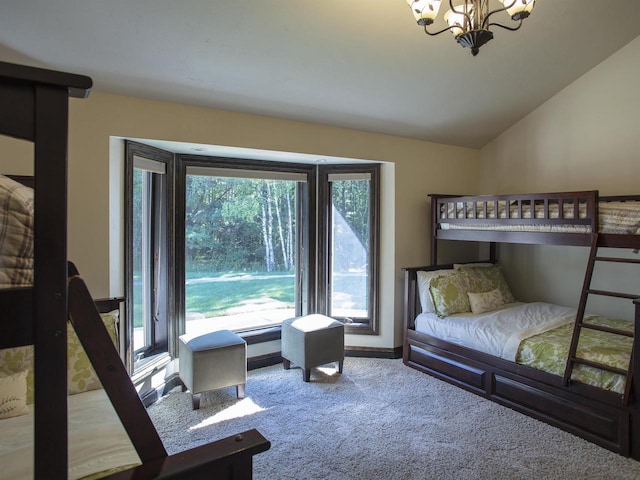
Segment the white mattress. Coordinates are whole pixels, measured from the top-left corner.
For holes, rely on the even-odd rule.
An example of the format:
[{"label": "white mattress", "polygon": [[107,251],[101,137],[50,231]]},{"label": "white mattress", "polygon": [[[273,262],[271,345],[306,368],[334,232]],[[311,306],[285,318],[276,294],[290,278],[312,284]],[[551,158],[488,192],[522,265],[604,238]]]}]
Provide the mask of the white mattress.
[{"label": "white mattress", "polygon": [[576,309],[541,302],[523,303],[516,302],[508,304],[497,310],[480,314],[473,314],[469,312],[454,315],[444,318],[439,318],[435,313],[422,313],[417,316],[415,322],[415,330],[452,343],[479,351],[511,361],[515,361],[519,345],[522,340],[574,321],[576,313]]},{"label": "white mattress", "polygon": [[[126,465],[140,464],[140,460],[104,390],[100,389],[69,396],[69,417],[68,421],[69,437],[69,480],[79,479],[91,474]],[[26,415],[0,420],[0,479],[33,479],[33,411]]]}]

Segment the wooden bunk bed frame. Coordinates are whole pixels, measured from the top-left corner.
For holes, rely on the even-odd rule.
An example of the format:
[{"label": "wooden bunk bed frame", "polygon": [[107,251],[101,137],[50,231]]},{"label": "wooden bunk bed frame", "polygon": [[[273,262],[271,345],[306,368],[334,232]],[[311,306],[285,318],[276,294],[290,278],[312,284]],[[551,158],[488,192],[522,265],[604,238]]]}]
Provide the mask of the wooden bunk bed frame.
[{"label": "wooden bunk bed frame", "polygon": [[[438,265],[438,240],[490,241],[490,261],[496,262],[496,242],[559,245],[592,246],[591,262],[598,247],[640,249],[640,235],[599,233],[598,208],[600,202],[640,200],[640,196],[599,197],[597,191],[546,194],[482,196],[477,197],[446,195],[431,195],[431,223],[432,231],[431,266],[405,268],[404,326],[403,359],[404,364],[555,426],[621,454],[640,461],[640,381],[633,381],[633,372],[640,372],[640,303],[640,299],[633,300],[635,308],[633,350],[629,374],[631,378],[630,391],[626,396],[580,383],[566,382],[560,377],[474,350],[456,345],[416,331],[414,321],[421,309],[418,292],[417,272],[453,268],[453,265]],[[589,233],[529,232],[515,231],[471,230],[476,225],[490,223],[517,225],[523,224],[586,225]],[[486,206],[499,201],[515,206],[520,218],[512,218],[487,220]],[[576,207],[581,201],[587,213],[580,219],[575,209],[569,218],[550,218],[549,205],[555,203],[561,205],[566,202]],[[543,205],[544,219],[522,220],[522,204],[530,201]],[[468,212],[458,215],[466,218],[438,218],[449,216],[451,204],[465,205]],[[441,229],[440,221],[470,225],[470,229]],[[632,295],[620,295],[627,299]],[[588,286],[585,280],[584,293]]]},{"label": "wooden bunk bed frame", "polygon": [[67,318],[71,321],[110,399],[142,462],[140,466],[105,477],[117,479],[134,478],[138,479],[159,478],[192,479],[209,478],[252,479],[252,456],[267,450],[271,445],[256,429],[173,455],[168,455],[102,323],[96,306],[75,267],[67,262],[67,163],[68,97],[85,98],[93,84],[89,77],[0,62],[0,134],[30,141],[34,143],[34,283],[32,288],[0,289],[0,305],[5,321],[0,339],[0,348],[34,345],[34,478],[67,479],[68,448],[67,407]]}]

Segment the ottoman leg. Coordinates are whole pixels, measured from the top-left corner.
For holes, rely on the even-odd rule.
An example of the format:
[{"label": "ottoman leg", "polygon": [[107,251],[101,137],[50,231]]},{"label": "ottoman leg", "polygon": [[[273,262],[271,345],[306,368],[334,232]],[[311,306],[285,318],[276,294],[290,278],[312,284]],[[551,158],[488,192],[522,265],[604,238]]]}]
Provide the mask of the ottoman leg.
[{"label": "ottoman leg", "polygon": [[341,374],[343,371],[343,360],[335,362],[335,367],[337,371],[337,372]]},{"label": "ottoman leg", "polygon": [[245,388],[246,384],[238,384],[236,387],[237,397],[238,399],[242,399],[245,398]]},{"label": "ottoman leg", "polygon": [[289,370],[291,365],[291,362],[287,359],[283,358],[283,367],[285,370]]},{"label": "ottoman leg", "polygon": [[302,371],[303,375],[303,379],[305,382],[309,382],[310,380],[310,369],[303,369]]},{"label": "ottoman leg", "polygon": [[197,410],[200,408],[200,404],[201,394],[199,393],[195,394],[192,394],[192,406],[193,410]]}]

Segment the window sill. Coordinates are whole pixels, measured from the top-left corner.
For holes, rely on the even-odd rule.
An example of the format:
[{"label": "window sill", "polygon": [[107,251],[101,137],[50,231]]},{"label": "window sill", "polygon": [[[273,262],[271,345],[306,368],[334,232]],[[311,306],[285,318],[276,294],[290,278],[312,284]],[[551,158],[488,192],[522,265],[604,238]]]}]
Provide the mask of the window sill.
[{"label": "window sill", "polygon": [[131,379],[134,384],[138,384],[161,369],[167,366],[171,362],[171,358],[168,352],[163,352],[152,356],[145,358],[134,365],[134,372],[131,376]]},{"label": "window sill", "polygon": [[247,331],[239,332],[235,332],[246,341],[247,345],[251,345],[273,341],[281,339],[281,327],[279,324],[278,326],[270,327]]}]

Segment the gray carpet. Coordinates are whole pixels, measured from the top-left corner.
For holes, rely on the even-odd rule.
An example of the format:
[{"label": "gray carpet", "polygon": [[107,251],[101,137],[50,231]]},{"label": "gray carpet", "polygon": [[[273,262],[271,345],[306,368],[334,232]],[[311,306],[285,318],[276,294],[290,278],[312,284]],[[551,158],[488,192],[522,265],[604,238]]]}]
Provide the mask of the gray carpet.
[{"label": "gray carpet", "polygon": [[168,452],[173,453],[256,427],[272,444],[271,449],[254,457],[254,478],[260,480],[313,479],[378,479],[382,480],[397,479],[640,479],[640,463],[608,451],[565,432],[493,403],[404,366],[400,360],[346,358],[342,376],[329,367],[312,371],[311,383],[303,383],[300,369],[284,370],[281,365],[250,371],[245,400],[236,400],[234,388],[203,394],[201,410],[192,412],[190,395],[175,389],[148,409]]}]

